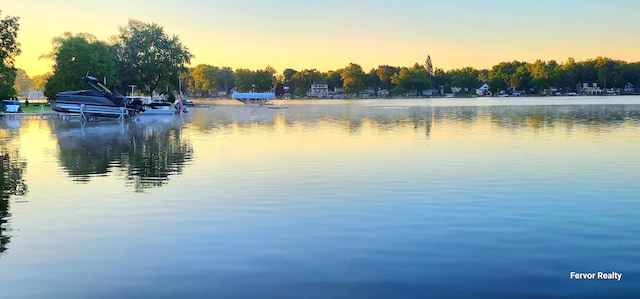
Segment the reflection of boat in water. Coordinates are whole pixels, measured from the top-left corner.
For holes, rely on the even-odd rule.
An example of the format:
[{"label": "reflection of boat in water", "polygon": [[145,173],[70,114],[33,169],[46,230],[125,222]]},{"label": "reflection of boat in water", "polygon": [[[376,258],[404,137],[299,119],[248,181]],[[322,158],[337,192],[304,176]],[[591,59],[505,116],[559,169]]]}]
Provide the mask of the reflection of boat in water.
[{"label": "reflection of boat in water", "polygon": [[179,118],[171,117],[148,117],[129,122],[111,121],[89,122],[76,118],[69,119],[51,118],[49,122],[59,147],[58,158],[62,169],[70,175],[75,181],[88,182],[95,176],[104,176],[113,172],[119,175],[123,175],[128,183],[132,185],[139,191],[147,188],[163,186],[168,180],[170,175],[181,173],[184,166],[191,158],[193,149],[189,142],[182,138]]},{"label": "reflection of boat in water", "polygon": [[266,92],[262,93],[252,92],[244,93],[234,92],[232,95],[234,99],[235,99],[245,104],[266,105],[270,99],[275,99],[275,94],[270,92]]},{"label": "reflection of boat in water", "polygon": [[128,99],[116,92],[110,91],[107,87],[94,77],[86,76],[81,79],[93,87],[93,90],[81,90],[61,92],[56,95],[55,102],[51,104],[52,110],[60,113],[81,115],[83,118],[96,117],[108,117],[117,118],[130,117],[134,116],[143,110],[143,106],[141,101]]}]

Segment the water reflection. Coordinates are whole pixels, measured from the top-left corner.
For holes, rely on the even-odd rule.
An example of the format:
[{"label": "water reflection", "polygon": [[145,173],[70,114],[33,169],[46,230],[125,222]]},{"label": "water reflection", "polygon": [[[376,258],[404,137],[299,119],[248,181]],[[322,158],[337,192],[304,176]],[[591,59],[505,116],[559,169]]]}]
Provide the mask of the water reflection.
[{"label": "water reflection", "polygon": [[568,128],[579,125],[599,128],[620,126],[627,122],[631,124],[637,125],[640,120],[640,111],[637,106],[621,105],[589,105],[585,106],[515,106],[497,107],[489,110],[485,109],[489,114],[492,122],[500,127],[515,128],[529,128],[538,129],[548,127],[565,126]]},{"label": "water reflection", "polygon": [[427,137],[437,130],[439,124],[453,124],[464,127],[474,126],[481,122],[486,121],[500,128],[511,129],[534,129],[560,127],[572,128],[576,126],[586,126],[594,128],[613,128],[625,125],[636,126],[640,124],[640,112],[637,105],[617,105],[517,106],[465,106],[448,107],[380,105],[294,105],[285,110],[273,110],[262,107],[219,106],[214,110],[195,110],[194,124],[202,131],[259,126],[265,128],[274,127],[280,123],[285,127],[304,126],[314,128],[330,124],[338,127],[351,134],[358,134],[362,129],[363,123],[369,123],[383,131],[412,126],[417,130],[422,130]]},{"label": "water reflection", "polygon": [[2,164],[0,168],[0,188],[1,192],[0,199],[0,254],[6,250],[11,237],[10,233],[9,220],[11,214],[9,210],[10,206],[10,197],[16,195],[21,196],[27,192],[27,185],[23,178],[26,171],[27,164],[20,156],[19,148],[13,144],[14,139],[18,136],[18,129],[20,126],[20,121],[15,119],[8,118],[4,118],[0,130],[0,155],[2,160]]},{"label": "water reflection", "polygon": [[136,192],[149,188],[161,186],[167,182],[171,174],[181,174],[186,163],[191,160],[193,152],[193,146],[181,133],[181,122],[179,118],[162,118],[141,118],[136,121],[126,122],[113,121],[95,122],[86,122],[75,119],[50,118],[49,122],[59,146],[59,161],[63,169],[77,182],[89,182],[93,176],[105,176],[112,170],[126,179],[127,184],[133,187]]}]

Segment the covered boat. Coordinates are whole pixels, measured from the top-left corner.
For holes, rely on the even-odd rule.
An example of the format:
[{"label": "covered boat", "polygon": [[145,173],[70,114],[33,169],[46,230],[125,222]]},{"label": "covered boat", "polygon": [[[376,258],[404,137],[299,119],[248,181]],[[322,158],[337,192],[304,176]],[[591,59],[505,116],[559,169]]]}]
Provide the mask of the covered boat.
[{"label": "covered boat", "polygon": [[21,110],[20,103],[18,100],[2,100],[3,110],[4,112],[11,113],[15,113],[22,112]]},{"label": "covered boat", "polygon": [[275,93],[267,92],[260,93],[252,92],[242,93],[238,92],[234,92],[232,95],[234,99],[235,99],[246,104],[253,104],[264,105],[270,100],[275,98]]},{"label": "covered boat", "polygon": [[116,92],[111,91],[95,77],[90,76],[86,76],[81,79],[93,87],[93,90],[81,90],[61,92],[56,95],[55,102],[51,104],[52,110],[60,113],[79,114],[84,118],[93,117],[109,117],[124,118],[134,116],[145,109],[140,100],[133,99],[129,99]]}]

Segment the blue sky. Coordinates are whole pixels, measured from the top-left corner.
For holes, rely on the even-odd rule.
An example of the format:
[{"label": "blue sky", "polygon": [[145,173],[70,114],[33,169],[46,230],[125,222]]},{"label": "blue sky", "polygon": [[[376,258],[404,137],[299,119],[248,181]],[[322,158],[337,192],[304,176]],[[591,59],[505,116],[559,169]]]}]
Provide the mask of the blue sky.
[{"label": "blue sky", "polygon": [[161,24],[167,33],[177,35],[195,56],[192,65],[201,63],[236,68],[261,69],[269,65],[281,72],[284,68],[330,70],[341,68],[353,61],[368,69],[382,64],[409,66],[416,62],[423,63],[429,53],[435,66],[446,70],[461,67],[487,68],[500,62],[515,60],[533,61],[537,59],[565,62],[568,56],[580,60],[602,56],[629,61],[640,61],[640,37],[637,31],[640,26],[640,1],[627,0],[588,1],[515,1],[493,0],[478,1],[460,0],[438,1],[364,1],[342,0],[309,1],[305,0],[269,1],[239,0],[233,1],[197,0],[175,1],[135,1],[115,0],[100,2],[69,0],[24,0],[3,4],[2,15],[19,15],[21,27],[19,35],[23,53],[16,61],[18,67],[26,69],[30,76],[50,71],[51,62],[37,58],[50,51],[52,38],[66,31],[74,33],[85,32],[106,40],[130,19]]}]

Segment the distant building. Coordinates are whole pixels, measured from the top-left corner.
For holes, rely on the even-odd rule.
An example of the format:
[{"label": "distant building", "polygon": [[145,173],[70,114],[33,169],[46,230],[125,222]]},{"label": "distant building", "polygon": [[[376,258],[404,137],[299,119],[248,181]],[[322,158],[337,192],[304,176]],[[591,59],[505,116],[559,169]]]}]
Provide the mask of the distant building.
[{"label": "distant building", "polygon": [[589,83],[582,83],[581,89],[581,93],[584,95],[598,95],[602,93],[603,91],[598,85],[597,83],[592,83],[591,87],[590,85],[589,87]]},{"label": "distant building", "polygon": [[44,95],[42,90],[38,89],[34,90],[29,90],[28,93],[27,98],[30,99],[37,99],[44,98]]},{"label": "distant building", "polygon": [[491,92],[488,83],[485,83],[482,85],[477,89],[476,90],[476,94],[481,96],[484,95],[491,95]]},{"label": "distant building", "polygon": [[632,83],[628,82],[623,89],[624,93],[634,93],[636,92],[636,88],[635,87]]},{"label": "distant building", "polygon": [[319,97],[317,98],[323,97],[327,97],[329,94],[328,84],[326,83],[313,83],[311,86],[310,90],[307,92],[307,96],[310,97]]}]

